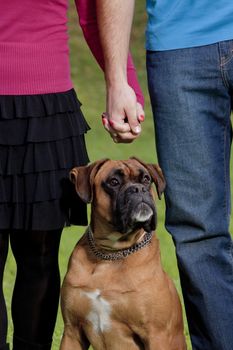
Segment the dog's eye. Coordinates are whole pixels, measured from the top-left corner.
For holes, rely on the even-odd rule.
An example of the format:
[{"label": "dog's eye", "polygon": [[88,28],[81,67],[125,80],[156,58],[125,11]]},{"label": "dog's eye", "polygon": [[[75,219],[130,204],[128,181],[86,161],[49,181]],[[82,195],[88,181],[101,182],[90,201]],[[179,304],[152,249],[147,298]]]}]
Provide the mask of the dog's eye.
[{"label": "dog's eye", "polygon": [[109,180],[109,184],[113,187],[117,186],[118,184],[119,186],[119,182],[117,178],[112,178]]},{"label": "dog's eye", "polygon": [[149,175],[144,175],[143,179],[142,183],[143,181],[143,184],[150,184],[151,183],[151,179]]}]

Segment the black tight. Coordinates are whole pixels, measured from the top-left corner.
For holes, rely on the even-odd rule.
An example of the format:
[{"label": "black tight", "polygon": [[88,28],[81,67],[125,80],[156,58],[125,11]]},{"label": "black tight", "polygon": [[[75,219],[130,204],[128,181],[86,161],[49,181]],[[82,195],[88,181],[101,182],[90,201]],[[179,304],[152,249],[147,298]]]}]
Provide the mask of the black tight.
[{"label": "black tight", "polygon": [[[50,345],[55,324],[59,300],[60,282],[60,276],[58,264],[58,253],[62,229],[53,231],[33,231],[27,232],[16,230],[10,233],[10,240],[12,251],[16,261],[17,269],[17,273],[12,300],[12,316],[14,328],[14,350],[19,350],[50,349]],[[4,302],[2,311],[0,308],[0,316],[4,311]],[[4,333],[2,338],[4,341]]]}]

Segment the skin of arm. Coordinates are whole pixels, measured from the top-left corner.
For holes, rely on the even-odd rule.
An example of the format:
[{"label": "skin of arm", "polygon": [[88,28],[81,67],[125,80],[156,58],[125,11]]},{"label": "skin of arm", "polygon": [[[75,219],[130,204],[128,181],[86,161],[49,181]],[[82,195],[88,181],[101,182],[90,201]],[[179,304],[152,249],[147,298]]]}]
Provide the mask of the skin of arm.
[{"label": "skin of arm", "polygon": [[119,142],[129,142],[138,137],[141,131],[140,119],[138,115],[137,106],[137,102],[135,94],[132,88],[128,85],[127,78],[127,60],[129,48],[129,41],[134,9],[134,0],[96,0],[98,24],[100,37],[105,63],[105,76],[107,91],[107,114],[111,127]]},{"label": "skin of arm", "polygon": [[[96,6],[96,0],[76,0],[75,2],[79,18],[79,22],[88,45],[97,61],[102,69],[105,70],[104,57],[100,39],[97,21]],[[143,109],[144,103],[144,97],[137,79],[137,75],[130,52],[127,59],[127,79],[128,83],[132,88],[136,94],[137,102],[137,116],[139,121],[142,122],[144,119],[144,113]],[[102,118],[103,124],[105,128],[110,134],[116,142],[131,142],[137,135],[130,135],[131,137],[129,141],[127,138],[127,134],[125,131],[123,134],[123,138],[116,136],[115,130],[111,126],[109,122],[108,115],[105,113]],[[129,131],[130,129],[128,124],[127,126]]]}]

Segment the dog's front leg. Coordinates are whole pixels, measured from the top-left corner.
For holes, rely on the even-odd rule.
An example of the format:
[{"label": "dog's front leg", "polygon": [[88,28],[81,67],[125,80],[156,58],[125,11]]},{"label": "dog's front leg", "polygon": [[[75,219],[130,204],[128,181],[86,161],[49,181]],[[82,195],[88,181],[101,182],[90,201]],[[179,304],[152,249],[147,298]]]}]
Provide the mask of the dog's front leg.
[{"label": "dog's front leg", "polygon": [[169,339],[165,336],[161,335],[156,336],[152,335],[151,337],[147,337],[149,338],[145,341],[144,342],[144,349],[147,350],[187,350],[187,349],[184,337],[178,337],[174,336],[174,339]]},{"label": "dog's front leg", "polygon": [[64,332],[62,338],[60,346],[60,350],[88,350],[90,345],[90,344],[86,338],[79,329],[75,328],[74,328],[71,326],[65,326]]}]

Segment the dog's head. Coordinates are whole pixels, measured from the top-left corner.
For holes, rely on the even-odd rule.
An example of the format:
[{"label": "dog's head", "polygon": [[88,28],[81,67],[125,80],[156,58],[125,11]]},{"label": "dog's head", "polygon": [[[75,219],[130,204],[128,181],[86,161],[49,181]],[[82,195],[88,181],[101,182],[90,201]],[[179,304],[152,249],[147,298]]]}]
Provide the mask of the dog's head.
[{"label": "dog's head", "polygon": [[92,216],[94,211],[96,216],[100,217],[113,226],[115,230],[124,234],[131,232],[138,228],[142,228],[146,231],[150,231],[155,229],[157,219],[154,201],[154,193],[152,189],[152,184],[155,184],[159,199],[165,187],[165,181],[161,170],[157,165],[151,164],[147,164],[136,158],[129,158],[131,159],[121,161],[105,159],[97,161],[87,166],[77,167],[71,170],[70,175],[71,180],[75,185],[76,190],[81,199],[87,203],[92,203]]}]

